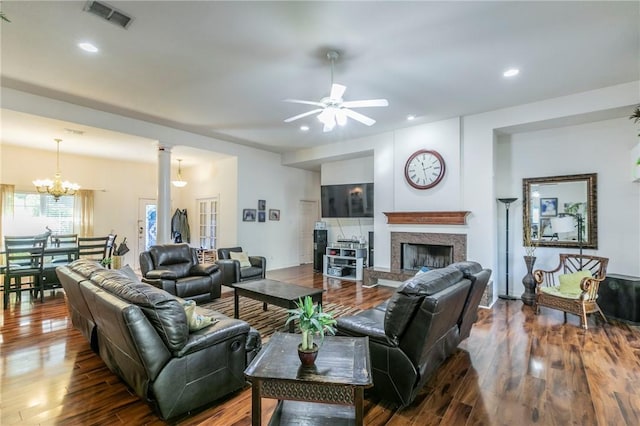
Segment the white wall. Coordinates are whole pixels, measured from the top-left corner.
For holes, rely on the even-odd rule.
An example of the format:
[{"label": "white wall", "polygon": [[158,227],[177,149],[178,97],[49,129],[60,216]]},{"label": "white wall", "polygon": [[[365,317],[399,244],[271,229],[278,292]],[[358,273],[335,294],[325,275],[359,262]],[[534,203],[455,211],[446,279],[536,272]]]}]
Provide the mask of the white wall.
[{"label": "white wall", "polygon": [[[502,235],[498,225],[498,206],[496,200],[502,185],[495,178],[503,173],[502,166],[514,169],[515,165],[497,160],[497,132],[524,133],[523,129],[515,132],[513,127],[566,128],[567,136],[576,129],[561,122],[579,119],[588,122],[601,121],[600,113],[628,107],[628,112],[617,112],[621,120],[612,120],[616,135],[619,130],[625,139],[637,142],[637,130],[627,118],[634,104],[640,103],[640,82],[629,83],[480,114],[416,126],[357,140],[347,141],[299,151],[282,156],[162,126],[3,88],[3,107],[24,112],[141,136],[160,141],[220,152],[238,158],[238,175],[221,177],[237,181],[237,198],[236,211],[228,222],[237,221],[237,242],[252,253],[266,253],[274,258],[268,268],[297,264],[297,206],[300,199],[319,199],[320,178],[317,173],[294,169],[296,165],[318,160],[327,162],[339,160],[341,155],[350,158],[374,155],[375,210],[374,223],[377,268],[388,266],[390,259],[388,243],[391,230],[428,230],[432,232],[459,232],[468,234],[467,257],[492,269],[496,295],[503,257],[496,244]],[[413,192],[404,181],[404,163],[409,153],[418,148],[432,148],[442,153],[449,169],[444,181],[433,190]],[[424,226],[388,226],[383,212],[402,210],[436,211],[441,210],[469,210],[468,225],[456,227]],[[600,237],[618,239],[622,250],[632,254],[611,262],[611,271],[639,274],[637,252],[637,238],[621,239],[623,235],[612,235],[603,226],[614,217],[628,230],[627,215],[621,216],[606,210],[601,197]],[[279,223],[252,223],[239,221],[241,209],[255,207],[258,199],[267,199],[267,208],[281,208],[283,220]],[[635,206],[639,205],[637,184],[618,195],[636,197]],[[591,164],[608,157],[585,151],[587,162]],[[601,136],[601,148],[609,144],[610,136],[604,132]],[[619,166],[629,177],[628,156]],[[604,170],[599,178],[604,184],[612,179]],[[568,164],[556,174],[568,174],[574,165]],[[557,144],[567,139],[557,136]],[[3,165],[10,161],[3,155]],[[117,203],[108,206],[112,212]]]},{"label": "white wall", "polygon": [[200,246],[197,239],[198,231],[198,200],[218,197],[217,236],[218,246],[225,247],[235,244],[237,240],[238,214],[237,208],[238,202],[237,174],[238,164],[238,157],[230,157],[219,161],[209,162],[192,167],[182,169],[182,175],[188,183],[184,188],[178,188],[172,187],[172,194],[179,194],[171,200],[174,208],[187,209],[191,234],[191,245],[195,247]]},{"label": "white wall", "polygon": [[[369,155],[359,158],[340,161],[326,162],[321,165],[321,185],[334,185],[354,183],[365,183],[374,182],[374,157]],[[368,232],[373,231],[373,218],[321,218],[327,225],[327,236],[329,242],[335,242],[339,239],[363,239],[367,242],[368,236]],[[376,206],[377,198],[374,192],[374,210]]]},{"label": "white wall", "polygon": [[[137,240],[138,198],[155,198],[157,189],[156,181],[157,175],[155,165],[143,163],[118,160],[114,161],[102,158],[81,156],[61,153],[60,164],[63,179],[79,183],[83,189],[94,189],[94,235],[105,235],[113,231],[118,235],[116,243],[121,243],[126,236],[128,240],[128,246],[132,249],[125,257],[124,262],[133,265],[139,265],[133,248]],[[37,178],[52,178],[55,172],[56,156],[55,151],[43,151],[3,144],[0,147],[2,162],[0,169],[0,182],[15,185],[16,191],[34,191],[32,181]],[[34,231],[41,232],[42,228]]]},{"label": "white wall", "polygon": [[[555,144],[563,144],[565,135],[577,130],[567,124],[578,122],[596,122],[602,119],[602,115],[624,117],[611,122],[616,134],[628,141],[637,141],[633,123],[626,118],[640,99],[640,82],[634,82],[475,115],[422,125],[338,144],[297,151],[284,156],[285,164],[302,164],[312,161],[335,161],[337,155],[353,156],[373,149],[374,157],[375,210],[374,225],[376,254],[375,267],[388,267],[390,262],[389,241],[391,231],[447,232],[467,234],[467,257],[493,270],[494,294],[498,294],[498,284],[504,285],[503,274],[504,252],[497,242],[504,240],[504,207],[495,200],[499,196],[512,195],[511,172],[520,165],[513,163],[511,159],[498,158],[496,148],[499,131],[515,133],[515,128],[559,129]],[[409,153],[418,148],[432,148],[444,155],[449,169],[444,182],[433,190],[413,192],[409,186],[404,184],[404,163]],[[388,225],[383,212],[403,210],[429,211],[448,210],[470,210],[466,227]],[[632,237],[621,242],[619,251],[630,253],[620,258],[610,267],[638,275],[639,262],[637,258],[638,234],[637,230]],[[629,217],[638,211],[637,189],[639,185],[627,187],[637,207],[620,219],[623,226],[638,222],[639,217]],[[599,238],[621,239],[608,233],[603,227],[610,217],[608,212],[602,212]],[[604,157],[616,167],[624,169],[628,181],[628,150],[626,159]],[[603,160],[595,151],[583,150],[585,157],[583,163],[591,164]],[[538,151],[535,156],[518,159],[529,164],[537,164],[547,156]],[[606,133],[599,136],[601,149],[610,144],[611,138]],[[573,166],[569,164],[554,174],[570,174]],[[517,277],[525,275],[518,269],[511,275]],[[614,178],[599,176],[599,180],[606,182]],[[518,213],[512,212],[512,219]],[[636,229],[634,224],[628,229]],[[601,200],[599,207],[604,208]],[[608,174],[608,169],[601,174]]]},{"label": "white wall", "polygon": [[[627,117],[632,110],[632,106],[640,101],[640,82],[634,82],[518,106],[467,117],[463,118],[463,190],[466,209],[472,211],[473,215],[469,221],[469,231],[468,248],[469,257],[493,269],[494,294],[499,294],[499,288],[504,288],[504,251],[498,249],[498,241],[502,241],[504,226],[498,227],[498,218],[504,215],[502,205],[498,206],[497,197],[507,195],[502,192],[503,179],[499,179],[503,167],[512,167],[510,163],[497,159],[496,146],[498,142],[497,132],[507,129],[513,133],[519,128],[535,127],[539,129],[548,128],[560,128],[571,122],[591,122],[601,120],[600,115],[611,115],[612,110],[619,117]],[[632,122],[623,120],[616,123],[623,127],[627,138],[634,138]],[[638,241],[632,238],[622,243],[626,245],[638,245]],[[596,162],[602,159],[590,154],[588,162]],[[512,277],[518,277],[522,271],[512,271]],[[618,164],[618,167],[627,168],[628,161]],[[571,170],[573,166],[569,164],[564,170]],[[559,172],[558,175],[571,173]],[[607,143],[608,138],[601,143]]]},{"label": "white wall", "polygon": [[[185,171],[185,178],[194,180],[187,187],[179,191],[173,190],[172,205],[194,210],[196,197],[219,193],[221,197],[221,224],[220,232],[221,244],[240,245],[251,254],[261,254],[268,258],[267,269],[274,269],[298,264],[298,224],[299,200],[319,200],[319,173],[281,165],[280,155],[148,122],[97,110],[12,89],[3,88],[2,107],[16,111],[147,138],[168,145],[180,145],[219,153],[236,158],[237,164],[223,164],[218,168],[204,164],[202,171],[210,167],[208,175],[191,167]],[[240,217],[243,208],[256,208],[258,199],[267,199],[267,208],[281,209],[281,220],[261,223],[242,222]],[[111,165],[118,163],[113,161],[81,169],[83,174],[74,179],[86,186],[84,182],[86,174],[107,178],[116,173]],[[126,214],[125,222],[137,220],[137,212],[131,216],[119,207],[122,201],[129,203],[126,196],[109,201],[108,205],[96,203],[96,211],[98,205],[111,216]],[[157,198],[157,170],[154,164],[149,176],[153,189],[145,189],[144,194],[134,194],[136,210],[138,197]],[[121,173],[124,188],[129,192],[136,189],[130,184],[142,174],[134,167]],[[2,155],[3,165],[16,160]],[[190,225],[195,226],[195,217],[190,213]]]},{"label": "white wall", "polygon": [[[373,170],[358,176],[353,176],[354,171],[364,170],[363,166],[353,160],[327,163],[322,164],[322,182],[341,183],[354,182],[371,174],[375,184],[373,229],[374,233],[376,256],[374,257],[375,267],[382,268],[390,268],[390,232],[439,232],[464,233],[466,227],[455,227],[420,225],[388,225],[383,212],[462,210],[462,204],[460,186],[461,177],[460,162],[460,120],[457,118],[434,123],[424,124],[352,142],[353,146],[362,149],[372,149],[374,153],[373,161],[367,160],[366,166],[373,165]],[[438,186],[428,190],[418,190],[410,186],[404,178],[405,163],[411,154],[420,149],[429,149],[437,151],[442,155],[446,165],[445,176]],[[347,222],[340,220],[344,237],[357,236],[370,229],[368,223],[364,226],[352,219]],[[331,221],[332,229],[337,226]],[[331,241],[332,232],[328,234]],[[337,239],[338,232],[333,233]]]},{"label": "white wall", "polygon": [[[261,151],[260,155],[246,155],[239,159],[238,186],[238,221],[243,208],[257,208],[258,200],[266,200],[266,222],[238,222],[237,244],[250,254],[261,255],[267,257],[267,270],[299,265],[299,232],[307,232],[312,235],[313,229],[300,229],[299,210],[299,200],[320,200],[320,173],[280,165],[280,155]],[[268,216],[268,209],[280,209],[280,221],[269,221]]]},{"label": "white wall", "polygon": [[[522,178],[591,173],[598,173],[597,197],[598,217],[598,250],[585,249],[583,253],[609,257],[608,272],[640,276],[640,240],[634,237],[640,233],[640,185],[631,181],[627,165],[630,150],[636,142],[628,119],[620,118],[561,128],[512,134],[510,138],[503,138],[497,144],[498,170],[505,169],[501,177],[509,185],[505,193],[520,198],[511,209],[510,227],[512,255],[510,269],[513,273],[511,287],[518,296],[524,291],[521,281],[526,272],[522,258],[525,254],[522,244]],[[559,252],[577,252],[577,249],[544,248],[536,248],[536,267],[551,269],[556,266]],[[500,212],[501,223],[499,229],[500,252],[504,254],[504,213]],[[500,276],[504,276],[503,257]]]}]

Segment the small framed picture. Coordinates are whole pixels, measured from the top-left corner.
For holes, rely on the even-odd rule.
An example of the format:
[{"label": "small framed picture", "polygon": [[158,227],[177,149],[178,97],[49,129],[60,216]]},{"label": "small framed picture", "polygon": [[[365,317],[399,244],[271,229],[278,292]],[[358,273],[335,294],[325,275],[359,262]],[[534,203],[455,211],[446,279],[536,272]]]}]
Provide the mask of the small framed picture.
[{"label": "small framed picture", "polygon": [[252,222],[256,221],[256,209],[243,209],[243,221],[248,222]]},{"label": "small framed picture", "polygon": [[279,221],[280,219],[280,210],[278,209],[269,209],[269,220],[274,221]]},{"label": "small framed picture", "polygon": [[540,198],[540,217],[556,217],[558,214],[558,198]]},{"label": "small framed picture", "polygon": [[265,210],[266,206],[266,200],[258,200],[258,210]]},{"label": "small framed picture", "polygon": [[266,212],[264,211],[258,211],[258,222],[265,222],[266,218]]}]

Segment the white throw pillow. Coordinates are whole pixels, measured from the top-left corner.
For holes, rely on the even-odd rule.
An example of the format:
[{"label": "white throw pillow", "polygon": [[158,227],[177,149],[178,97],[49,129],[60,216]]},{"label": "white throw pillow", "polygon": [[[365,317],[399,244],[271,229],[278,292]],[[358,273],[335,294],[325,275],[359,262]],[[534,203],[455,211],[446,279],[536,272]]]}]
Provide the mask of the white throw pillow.
[{"label": "white throw pillow", "polygon": [[187,318],[190,332],[199,330],[212,324],[217,321],[212,317],[201,315],[195,312],[196,307],[196,303],[192,300],[187,300],[183,302],[183,304]]},{"label": "white throw pillow", "polygon": [[240,267],[242,268],[247,267],[251,267],[252,266],[249,260],[248,254],[244,252],[229,252],[231,259],[240,261]]}]

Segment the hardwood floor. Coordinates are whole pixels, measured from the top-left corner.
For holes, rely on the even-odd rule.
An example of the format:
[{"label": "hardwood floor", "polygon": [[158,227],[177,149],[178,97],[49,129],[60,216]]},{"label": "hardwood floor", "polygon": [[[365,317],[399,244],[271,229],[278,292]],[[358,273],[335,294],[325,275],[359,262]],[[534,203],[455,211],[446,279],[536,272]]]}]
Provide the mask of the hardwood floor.
[{"label": "hardwood floor", "polygon": [[[365,403],[365,424],[373,425],[639,425],[640,418],[640,329],[617,322],[602,325],[589,318],[589,331],[581,330],[577,316],[570,316],[564,325],[562,313],[543,308],[539,317],[519,301],[499,301],[490,309],[482,309],[470,336],[429,381],[412,405],[400,410],[386,403],[368,398]],[[67,313],[63,291],[47,294],[44,304],[32,302],[26,294],[2,313],[0,340],[1,425],[74,424],[90,425],[97,424],[158,425],[165,424],[106,367],[99,357],[90,350],[87,342],[73,327]],[[325,301],[367,309],[388,298],[394,289],[382,287],[367,289],[356,283],[326,278],[312,272],[310,265],[268,272],[269,278],[325,289]],[[175,421],[179,425],[249,425],[251,416],[251,391],[247,388],[233,394],[210,407]],[[275,406],[275,401],[264,399],[262,416],[265,425]]]}]

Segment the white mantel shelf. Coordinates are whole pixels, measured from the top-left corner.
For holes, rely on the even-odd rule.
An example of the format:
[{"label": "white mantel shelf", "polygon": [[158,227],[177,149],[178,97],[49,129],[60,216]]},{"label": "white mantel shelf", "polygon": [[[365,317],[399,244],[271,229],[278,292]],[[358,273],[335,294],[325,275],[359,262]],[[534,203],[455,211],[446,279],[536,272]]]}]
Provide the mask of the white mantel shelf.
[{"label": "white mantel shelf", "polygon": [[383,212],[387,217],[387,224],[422,224],[445,225],[466,225],[466,217],[472,212],[468,211],[440,211],[436,212]]}]

